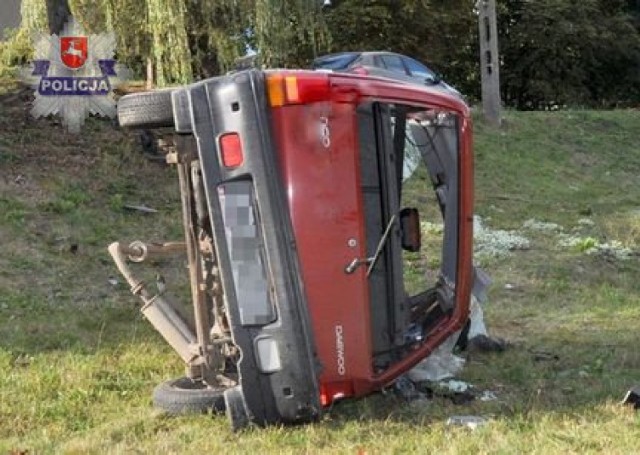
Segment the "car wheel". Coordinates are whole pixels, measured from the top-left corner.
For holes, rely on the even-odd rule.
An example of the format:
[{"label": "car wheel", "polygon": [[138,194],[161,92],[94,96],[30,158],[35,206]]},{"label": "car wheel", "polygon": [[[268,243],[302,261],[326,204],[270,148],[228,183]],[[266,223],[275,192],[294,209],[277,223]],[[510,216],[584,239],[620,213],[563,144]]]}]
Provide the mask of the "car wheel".
[{"label": "car wheel", "polygon": [[173,109],[171,96],[172,88],[163,90],[135,93],[123,96],[118,100],[117,107],[117,113],[120,126],[132,128],[151,128],[174,127]]},{"label": "car wheel", "polygon": [[170,380],[162,383],[155,388],[153,394],[153,403],[155,407],[171,415],[177,415],[193,413],[224,412],[225,408],[224,391],[225,387],[210,387],[200,381],[195,381],[187,377]]}]

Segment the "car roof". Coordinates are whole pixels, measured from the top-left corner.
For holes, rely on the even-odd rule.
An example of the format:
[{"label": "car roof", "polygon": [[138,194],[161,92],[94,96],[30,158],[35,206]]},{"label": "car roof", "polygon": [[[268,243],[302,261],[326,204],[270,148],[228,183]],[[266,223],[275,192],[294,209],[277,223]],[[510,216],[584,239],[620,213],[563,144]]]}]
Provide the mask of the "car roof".
[{"label": "car roof", "polygon": [[339,52],[327,54],[318,57],[314,59],[314,61],[319,62],[330,59],[338,57],[350,55],[353,56],[361,54],[364,54],[364,52],[354,51],[345,51],[343,52]]},{"label": "car roof", "polygon": [[342,57],[353,56],[355,61],[355,57],[360,56],[371,56],[392,55],[404,58],[409,58],[415,61],[415,59],[409,56],[395,52],[383,50],[377,50],[373,51],[349,51],[337,52],[323,55],[316,58],[313,61],[314,64],[320,64],[324,62],[328,61]]},{"label": "car roof", "polygon": [[317,58],[312,62],[312,66],[317,69],[318,68],[327,68],[333,70],[340,69],[344,69],[351,65],[354,61],[358,59],[361,54],[360,52],[341,52],[322,56]]},{"label": "car roof", "polygon": [[375,50],[371,51],[344,51],[321,55],[313,60],[322,60],[326,58],[330,58],[345,55],[360,55],[383,54],[389,54],[401,56],[406,56],[406,55],[391,51],[383,50]]}]

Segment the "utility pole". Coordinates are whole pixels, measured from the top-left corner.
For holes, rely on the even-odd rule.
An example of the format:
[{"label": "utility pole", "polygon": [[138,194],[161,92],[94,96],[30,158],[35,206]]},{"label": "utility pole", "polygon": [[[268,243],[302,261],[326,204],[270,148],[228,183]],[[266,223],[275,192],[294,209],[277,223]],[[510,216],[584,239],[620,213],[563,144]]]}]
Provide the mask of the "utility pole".
[{"label": "utility pole", "polygon": [[496,0],[478,0],[476,6],[479,13],[480,64],[481,73],[482,95],[483,112],[486,120],[494,126],[499,127],[501,124],[501,109],[498,44],[496,6]]}]

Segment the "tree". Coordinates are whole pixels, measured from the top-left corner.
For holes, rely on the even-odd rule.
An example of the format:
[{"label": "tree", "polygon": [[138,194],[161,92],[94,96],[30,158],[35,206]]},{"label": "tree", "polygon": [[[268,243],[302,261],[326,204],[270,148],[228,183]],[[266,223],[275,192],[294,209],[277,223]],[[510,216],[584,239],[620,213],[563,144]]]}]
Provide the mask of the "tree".
[{"label": "tree", "polygon": [[[34,32],[60,31],[70,11],[87,33],[114,32],[117,43],[116,57],[142,78],[149,67],[158,85],[181,83],[225,73],[250,49],[258,52],[264,65],[274,67],[306,67],[314,56],[328,52],[352,50],[389,50],[409,55],[429,65],[472,100],[480,96],[476,0],[332,0],[332,6],[321,10],[322,0],[21,0],[22,25],[0,48],[0,64],[11,66],[22,65],[32,58],[32,36]],[[505,104],[521,109],[542,109],[557,105],[574,105],[607,107],[640,103],[640,0],[497,0],[500,49],[500,70],[502,97]]]},{"label": "tree", "polygon": [[42,0],[22,0],[20,7],[21,21],[20,27],[16,30],[11,31],[6,42],[0,42],[0,74],[4,69],[26,64],[33,56],[33,49],[32,34],[40,32],[44,32],[48,30],[46,3]]},{"label": "tree", "polygon": [[318,53],[319,49],[325,49],[327,36],[319,2],[306,0],[256,0],[252,28],[253,38],[262,64],[271,67],[285,67],[306,66]]},{"label": "tree", "polygon": [[152,53],[155,65],[157,85],[163,86],[167,83],[186,83],[192,81],[191,52],[189,46],[186,27],[186,9],[185,0],[147,0],[149,32],[153,40]]},{"label": "tree", "polygon": [[255,47],[251,32],[255,19],[255,0],[202,0],[188,4],[187,25],[194,75],[198,77],[210,77],[223,73],[232,69],[237,59],[245,54],[248,47]]},{"label": "tree", "polygon": [[640,47],[640,37],[625,10],[624,2],[592,0],[539,0],[532,2],[521,0],[506,0],[500,5],[499,30],[503,70],[502,79],[503,101],[520,109],[544,109],[552,106],[575,105],[608,107],[623,103],[638,102]]}]

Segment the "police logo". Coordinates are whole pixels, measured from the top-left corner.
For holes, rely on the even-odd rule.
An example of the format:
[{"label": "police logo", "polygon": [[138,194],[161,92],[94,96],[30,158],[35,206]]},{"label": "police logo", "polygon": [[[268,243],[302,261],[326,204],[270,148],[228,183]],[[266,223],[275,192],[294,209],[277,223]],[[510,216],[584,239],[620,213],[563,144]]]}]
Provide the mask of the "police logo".
[{"label": "police logo", "polygon": [[39,35],[34,44],[35,58],[31,66],[22,70],[22,78],[35,88],[35,98],[31,112],[35,118],[51,115],[61,115],[65,126],[72,132],[79,132],[87,116],[91,114],[112,117],[116,115],[116,105],[113,89],[126,80],[129,71],[114,60],[115,40],[113,33],[86,35],[79,25],[72,18],[60,35]]}]

